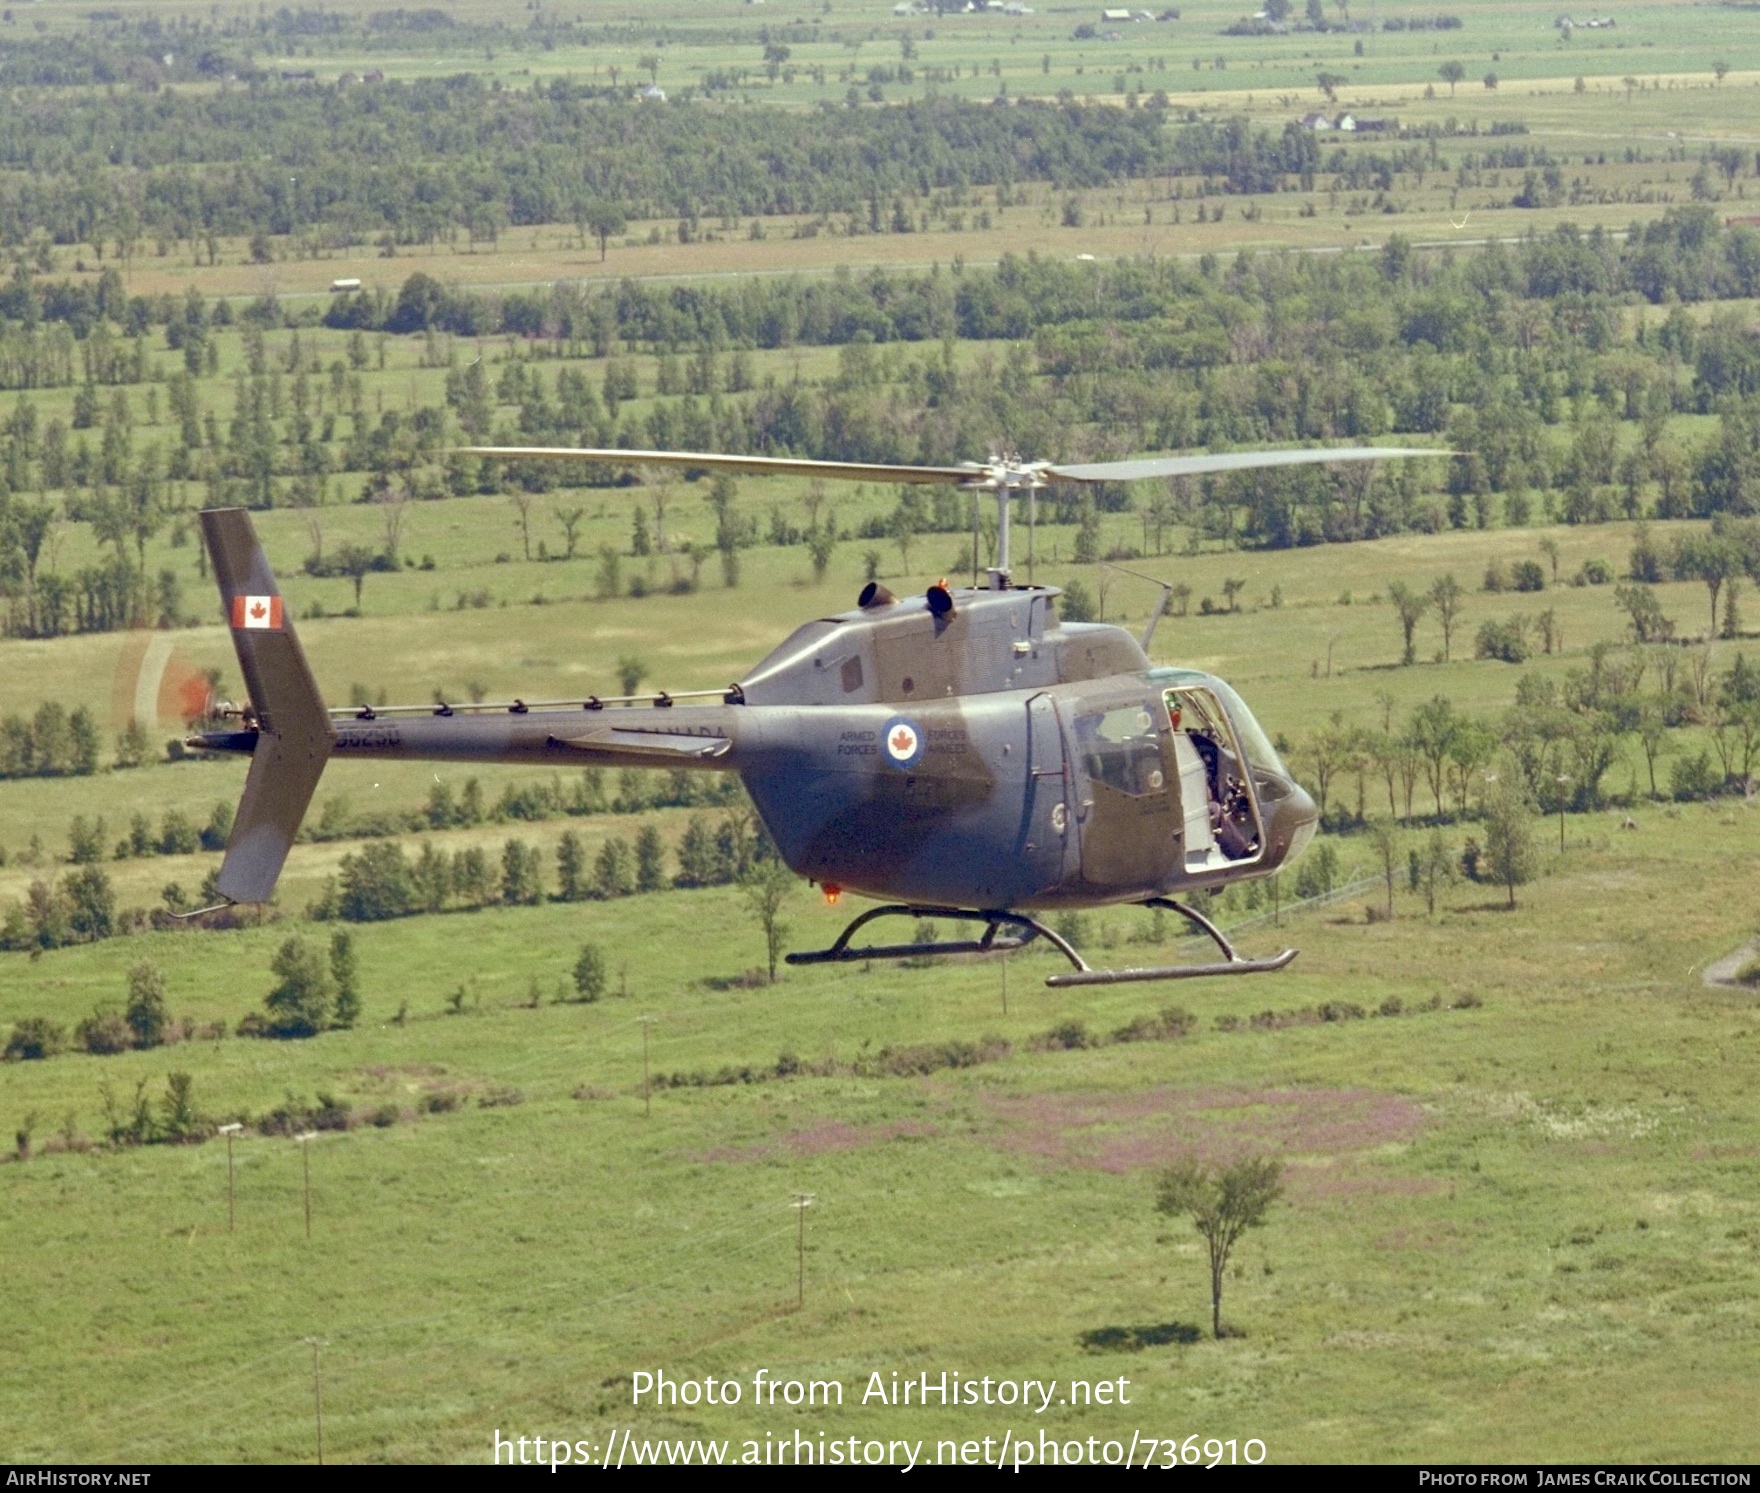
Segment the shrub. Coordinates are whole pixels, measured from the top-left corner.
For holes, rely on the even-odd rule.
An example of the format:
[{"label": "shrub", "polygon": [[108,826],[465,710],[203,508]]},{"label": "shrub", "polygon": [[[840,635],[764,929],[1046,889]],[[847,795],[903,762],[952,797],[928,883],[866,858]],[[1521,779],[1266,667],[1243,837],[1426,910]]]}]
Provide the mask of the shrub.
[{"label": "shrub", "polygon": [[1295,893],[1298,898],[1307,899],[1331,893],[1335,885],[1338,872],[1338,859],[1336,849],[1329,841],[1322,839],[1311,854],[1303,859],[1295,879]]},{"label": "shrub", "polygon": [[58,1054],[65,1045],[65,1030],[45,1017],[26,1017],[17,1021],[1,1055],[6,1060],[42,1060]]},{"label": "shrub", "polygon": [[343,919],[356,922],[384,920],[406,916],[416,909],[416,891],[413,873],[400,845],[385,841],[370,844],[343,858],[340,868],[341,886],[337,912]]},{"label": "shrub", "polygon": [[108,938],[115,933],[116,908],[114,888],[106,872],[96,865],[86,865],[69,877],[65,887],[68,927],[75,938],[92,941]]},{"label": "shrub", "polygon": [[96,1011],[91,1015],[79,1022],[74,1033],[75,1039],[89,1055],[111,1055],[128,1050],[134,1045],[133,1034],[128,1023],[120,1013]]},{"label": "shrub", "polygon": [[105,822],[102,816],[89,821],[82,815],[75,815],[71,822],[69,829],[70,860],[76,864],[88,864],[102,859],[104,852]]},{"label": "shrub", "polygon": [[193,1096],[193,1080],[189,1074],[179,1072],[168,1074],[166,1095],[161,1102],[162,1132],[165,1139],[174,1143],[202,1139],[206,1132],[206,1123],[195,1108]]},{"label": "shrub", "polygon": [[1088,946],[1091,940],[1089,919],[1083,913],[1072,910],[1059,915],[1053,925],[1054,931],[1074,947],[1079,949]]},{"label": "shrub", "polygon": [[182,812],[174,809],[166,812],[162,822],[157,847],[159,854],[168,856],[194,853],[200,846],[200,837],[195,827]]},{"label": "shrub", "polygon": [[128,994],[124,1018],[132,1037],[132,1045],[142,1048],[155,1047],[164,1042],[169,1016],[165,999],[165,980],[158,967],[148,961],[142,961],[131,968],[128,977]]},{"label": "shrub", "polygon": [[1181,1038],[1189,1034],[1195,1024],[1195,1017],[1180,1007],[1167,1007],[1155,1016],[1141,1015],[1112,1032],[1112,1041],[1119,1042],[1149,1041]]},{"label": "shrub", "polygon": [[1526,633],[1527,620],[1521,613],[1502,621],[1488,620],[1480,626],[1475,642],[1475,656],[1482,659],[1494,659],[1515,664],[1524,663],[1531,653]]},{"label": "shrub", "polygon": [[1672,796],[1678,800],[1688,801],[1707,798],[1716,793],[1721,786],[1721,779],[1712,764],[1709,751],[1703,749],[1694,757],[1678,757],[1672,765],[1670,773],[1670,788]]},{"label": "shrub", "polygon": [[603,955],[597,945],[585,944],[573,968],[573,980],[579,999],[585,1002],[597,1001],[604,993],[607,981],[606,965]]},{"label": "shrub", "polygon": [[1047,1032],[1041,1040],[1041,1045],[1050,1050],[1076,1050],[1090,1046],[1090,1038],[1084,1023],[1078,1020],[1072,1020],[1060,1024]]},{"label": "shrub", "polygon": [[232,803],[223,800],[216,803],[207,824],[199,833],[199,842],[203,850],[214,852],[225,850],[232,829],[234,810]]},{"label": "shrub", "polygon": [[1512,568],[1511,575],[1513,589],[1519,592],[1538,592],[1544,590],[1546,585],[1545,570],[1538,561],[1530,560],[1517,561]]}]

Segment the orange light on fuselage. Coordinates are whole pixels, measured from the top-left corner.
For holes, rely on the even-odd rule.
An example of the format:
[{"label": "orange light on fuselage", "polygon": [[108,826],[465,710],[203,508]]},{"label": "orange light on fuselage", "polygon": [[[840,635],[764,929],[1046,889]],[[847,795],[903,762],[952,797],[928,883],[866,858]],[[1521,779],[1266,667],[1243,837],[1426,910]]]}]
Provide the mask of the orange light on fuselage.
[{"label": "orange light on fuselage", "polygon": [[822,888],[825,902],[827,906],[835,906],[839,900],[842,892],[842,886],[832,883],[825,883]]}]

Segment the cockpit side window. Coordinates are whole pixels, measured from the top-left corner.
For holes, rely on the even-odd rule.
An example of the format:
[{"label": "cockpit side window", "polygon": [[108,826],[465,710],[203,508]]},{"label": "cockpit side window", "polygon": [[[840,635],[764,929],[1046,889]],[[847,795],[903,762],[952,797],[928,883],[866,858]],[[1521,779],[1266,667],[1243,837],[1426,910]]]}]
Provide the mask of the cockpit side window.
[{"label": "cockpit side window", "polygon": [[1159,730],[1152,713],[1141,703],[1133,703],[1076,717],[1074,732],[1088,778],[1129,796],[1140,797],[1166,791]]}]

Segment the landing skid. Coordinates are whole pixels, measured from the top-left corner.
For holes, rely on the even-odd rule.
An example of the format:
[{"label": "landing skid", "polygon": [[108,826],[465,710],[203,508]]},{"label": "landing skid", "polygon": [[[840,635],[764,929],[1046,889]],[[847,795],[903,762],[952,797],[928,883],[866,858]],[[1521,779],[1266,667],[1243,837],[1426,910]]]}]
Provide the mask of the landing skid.
[{"label": "landing skid", "polygon": [[[1020,949],[1038,937],[1045,937],[1080,970],[1089,969],[1074,948],[1058,934],[1026,914],[997,910],[971,910],[945,906],[886,904],[861,914],[848,925],[829,949],[786,954],[786,963],[796,965],[968,954],[1007,953]],[[984,922],[987,926],[981,938],[961,941],[870,946],[857,949],[849,948],[851,938],[868,923],[885,916],[907,916],[920,919],[933,918]]]},{"label": "landing skid", "polygon": [[[1072,963],[1072,971],[1049,976],[1045,983],[1052,987],[1104,985],[1271,972],[1285,968],[1298,952],[1290,948],[1267,960],[1244,959],[1216,926],[1197,910],[1172,899],[1152,898],[1140,905],[1176,911],[1209,936],[1226,957],[1221,963],[1094,970],[1067,940],[1033,917],[1018,912],[892,903],[869,910],[852,920],[829,949],[789,953],[785,962],[794,966],[884,959],[929,958],[965,954],[1009,953],[1020,949],[1042,936]],[[984,922],[984,933],[976,939],[931,943],[919,942],[851,948],[852,936],[869,923],[887,915]]]}]

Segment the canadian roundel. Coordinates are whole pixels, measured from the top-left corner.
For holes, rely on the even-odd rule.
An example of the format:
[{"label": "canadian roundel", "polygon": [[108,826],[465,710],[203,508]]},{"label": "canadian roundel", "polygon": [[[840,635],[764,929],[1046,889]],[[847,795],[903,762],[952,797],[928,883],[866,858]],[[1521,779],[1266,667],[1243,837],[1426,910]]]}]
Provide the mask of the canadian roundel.
[{"label": "canadian roundel", "polygon": [[923,751],[923,733],[916,723],[898,716],[887,723],[883,737],[883,749],[888,760],[896,767],[907,768],[914,766],[921,758]]}]

